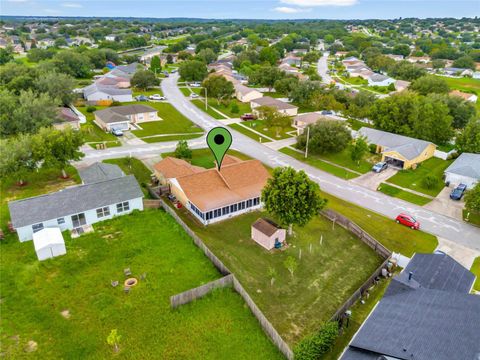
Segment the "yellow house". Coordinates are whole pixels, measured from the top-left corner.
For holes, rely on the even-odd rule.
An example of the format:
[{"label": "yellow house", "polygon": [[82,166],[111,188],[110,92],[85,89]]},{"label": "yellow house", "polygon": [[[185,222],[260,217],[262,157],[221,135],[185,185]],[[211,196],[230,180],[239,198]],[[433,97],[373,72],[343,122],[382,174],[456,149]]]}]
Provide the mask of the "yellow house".
[{"label": "yellow house", "polygon": [[403,169],[415,168],[420,163],[432,157],[436,149],[436,145],[430,142],[391,133],[370,128],[363,127],[358,132],[359,135],[365,137],[368,143],[377,145],[376,152],[382,154],[382,161],[387,162],[389,165]]}]

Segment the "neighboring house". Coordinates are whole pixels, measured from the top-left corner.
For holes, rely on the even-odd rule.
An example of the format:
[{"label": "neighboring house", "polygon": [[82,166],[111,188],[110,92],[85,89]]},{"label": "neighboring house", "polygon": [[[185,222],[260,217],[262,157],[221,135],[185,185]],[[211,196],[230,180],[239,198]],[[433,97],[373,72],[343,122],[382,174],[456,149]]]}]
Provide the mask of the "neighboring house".
[{"label": "neighboring house", "polygon": [[411,63],[427,63],[431,61],[431,58],[427,56],[416,57],[414,56],[410,56],[406,58],[407,61]]},{"label": "neighboring house", "polygon": [[396,80],[395,83],[395,90],[398,92],[404,91],[405,90],[410,86],[411,82],[402,80]]},{"label": "neighboring house", "polygon": [[67,107],[61,107],[57,109],[57,118],[53,123],[53,127],[61,130],[68,126],[72,127],[74,129],[79,130],[80,128],[80,119],[77,114]]},{"label": "neighboring house", "polygon": [[478,99],[478,96],[474,94],[466,93],[458,90],[454,90],[449,93],[450,96],[457,96],[463,98],[464,100],[476,103]]},{"label": "neighboring house", "polygon": [[275,108],[279,112],[291,116],[296,116],[298,112],[298,107],[283,101],[268,96],[264,96],[257,99],[252,100],[250,103],[252,111],[258,116],[258,111],[254,110],[258,107],[262,106],[266,106]]},{"label": "neighboring house", "polygon": [[116,76],[114,77],[107,76],[103,76],[98,79],[95,83],[98,85],[103,86],[113,86],[120,89],[128,88],[131,86],[130,81],[130,79]]},{"label": "neighboring house", "polygon": [[474,73],[473,71],[472,78],[475,79],[480,79],[480,71],[475,71]]},{"label": "neighboring house", "polygon": [[367,69],[363,67],[359,68],[357,68],[350,71],[349,70],[350,77],[360,77],[364,79],[364,80],[368,80],[373,74],[374,76],[374,72],[369,69]]},{"label": "neighboring house", "polygon": [[115,35],[111,34],[110,35],[106,35],[105,38],[106,41],[115,41],[116,37]]},{"label": "neighboring house", "polygon": [[83,184],[63,189],[59,191],[34,197],[8,202],[12,224],[17,232],[20,242],[31,240],[34,233],[45,228],[57,227],[62,231],[75,229],[117,216],[126,214],[136,209],[143,210],[143,193],[133,175],[125,176],[116,165],[97,163],[79,172]]},{"label": "neighboring house", "polygon": [[368,85],[371,86],[388,86],[396,81],[393,79],[387,76],[381,74],[375,73],[369,77],[368,80]]},{"label": "neighboring house", "polygon": [[93,102],[109,100],[111,101],[126,102],[133,102],[132,89],[121,89],[115,86],[111,86],[101,85],[95,83],[88,86],[83,89],[83,95],[86,100]]},{"label": "neighboring house", "polygon": [[404,56],[402,55],[391,54],[387,54],[386,56],[396,61],[400,61],[404,60]]},{"label": "neighboring house", "polygon": [[302,58],[298,56],[292,55],[288,55],[280,62],[285,63],[292,66],[293,65],[297,66],[297,67],[301,66]]},{"label": "neighboring house", "polygon": [[382,160],[393,166],[404,169],[415,168],[416,165],[432,157],[436,149],[436,145],[430,142],[404,136],[366,127],[362,127],[358,132],[359,135],[364,136],[369,144],[375,144],[377,147],[376,152],[382,154]]},{"label": "neighboring house", "polygon": [[445,177],[445,181],[457,185],[462,183],[466,184],[468,189],[470,189],[474,187],[476,183],[480,182],[480,154],[468,153],[463,153],[444,171]]},{"label": "neighboring house", "polygon": [[266,184],[269,174],[260,161],[256,160],[243,161],[234,157],[227,155],[224,159],[220,172],[217,168],[199,170],[198,167],[190,168],[186,165],[172,164],[172,160],[167,158],[155,165],[155,171],[158,177],[167,183],[171,192],[183,206],[189,210],[197,220],[206,225],[230,218],[262,207],[260,199],[262,190]]},{"label": "neighboring house", "polygon": [[143,69],[145,67],[137,62],[135,62],[127,65],[119,65],[117,66],[112,70],[106,74],[105,75],[105,76],[110,77],[121,77],[129,79],[131,79],[135,73],[139,68]]},{"label": "neighboring house", "polygon": [[259,98],[263,97],[263,93],[255,89],[239,84],[235,84],[234,86],[235,90],[235,95],[238,100],[242,102],[246,103]]},{"label": "neighboring house", "polygon": [[470,293],[476,276],[447,255],[440,253],[432,254],[415,254],[405,269],[398,275],[393,278],[384,295],[361,326],[340,358],[342,360],[376,360],[380,359],[427,360],[478,359],[480,352],[480,297]]},{"label": "neighboring house", "polygon": [[251,238],[257,243],[266,249],[269,250],[273,249],[277,244],[282,245],[286,238],[286,230],[281,228],[276,224],[270,220],[264,218],[260,218],[251,225]]},{"label": "neighboring house", "polygon": [[311,112],[313,113],[306,113],[300,114],[294,117],[292,121],[292,127],[296,128],[297,130],[297,135],[299,135],[303,134],[305,129],[310,125],[314,124],[320,121],[329,121],[334,120],[316,112]]},{"label": "neighboring house", "polygon": [[463,72],[467,70],[468,69],[463,68],[447,67],[443,69],[444,74],[451,76],[460,76]]},{"label": "neighboring house", "polygon": [[106,131],[109,131],[113,129],[122,130],[129,130],[132,124],[136,124],[140,123],[160,120],[157,114],[157,110],[147,105],[139,104],[133,104],[135,105],[115,106],[100,110],[94,112],[95,119],[94,122],[100,127]]}]

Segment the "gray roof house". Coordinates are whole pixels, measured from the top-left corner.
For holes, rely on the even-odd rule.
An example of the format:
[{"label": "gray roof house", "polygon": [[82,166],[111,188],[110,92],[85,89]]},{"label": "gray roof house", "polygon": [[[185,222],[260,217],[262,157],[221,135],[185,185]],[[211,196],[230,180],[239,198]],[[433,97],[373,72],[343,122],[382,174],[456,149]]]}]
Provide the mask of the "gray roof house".
[{"label": "gray roof house", "polygon": [[34,232],[50,227],[59,227],[62,231],[74,229],[116,216],[126,214],[136,209],[143,210],[143,193],[138,183],[133,175],[126,176],[116,165],[94,164],[87,168],[79,171],[83,184],[71,187],[55,192],[39,196],[8,202],[12,225],[16,230],[20,241],[31,240]]},{"label": "gray roof house", "polygon": [[380,359],[427,360],[478,359],[480,355],[480,297],[469,293],[475,280],[474,275],[450,257],[442,253],[433,254],[416,254],[405,269],[393,279],[383,297],[358,331],[342,355],[340,360],[376,360]]},{"label": "gray roof house", "polygon": [[297,115],[298,107],[289,103],[267,96],[262,96],[264,97],[257,98],[250,101],[251,109],[253,110],[258,107],[263,106],[273,107],[278,111],[283,113],[287,115],[293,116]]},{"label": "gray roof house", "polygon": [[480,181],[480,154],[468,153],[463,153],[444,171],[445,177],[445,181],[457,185],[461,183],[466,184],[468,189],[476,186],[474,185]]},{"label": "gray roof house", "polygon": [[109,100],[121,102],[129,102],[133,101],[132,93],[132,89],[127,89],[119,88],[115,86],[107,85],[102,85],[95,83],[88,86],[83,89],[83,94],[84,98],[88,101],[97,102],[95,101]]},{"label": "gray roof house", "polygon": [[100,110],[94,112],[95,119],[94,122],[103,129],[109,131],[113,128],[123,130],[127,130],[130,128],[130,124],[142,123],[143,122],[160,120],[156,109],[150,106],[141,104],[131,104],[133,105],[115,106]]}]

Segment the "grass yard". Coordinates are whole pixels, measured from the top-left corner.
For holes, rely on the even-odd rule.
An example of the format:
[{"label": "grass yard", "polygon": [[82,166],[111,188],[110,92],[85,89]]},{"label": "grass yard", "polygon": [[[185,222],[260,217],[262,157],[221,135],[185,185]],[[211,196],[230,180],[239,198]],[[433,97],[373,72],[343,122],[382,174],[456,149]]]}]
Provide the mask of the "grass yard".
[{"label": "grass yard", "polygon": [[209,109],[205,109],[205,103],[204,101],[199,99],[194,99],[196,100],[191,100],[191,101],[196,107],[205,112],[209,115],[215,119],[219,120],[223,120],[226,118],[225,117],[221,115],[210,107],[207,108]]},{"label": "grass yard", "polygon": [[406,201],[422,206],[430,202],[431,199],[403,190],[385,183],[381,183],[377,190],[387,195],[405,200]]},{"label": "grass yard", "polygon": [[349,147],[337,153],[326,154],[318,155],[308,155],[311,156],[317,157],[322,160],[326,160],[336,164],[347,168],[353,171],[359,172],[363,174],[370,172],[373,165],[378,162],[382,158],[377,154],[372,154],[367,152],[367,156],[358,163],[352,160],[351,157],[350,149]]},{"label": "grass yard", "polygon": [[130,175],[130,174],[134,175],[140,185],[145,196],[149,198],[149,193],[146,187],[150,182],[152,172],[139,160],[135,158],[131,157],[123,157],[125,158],[120,158],[103,160],[104,163],[114,164],[119,166],[125,174]]},{"label": "grass yard", "polygon": [[183,95],[188,97],[190,96],[192,92],[191,93],[190,88],[184,87],[180,87],[179,89],[182,93]]},{"label": "grass yard", "polygon": [[204,134],[188,134],[184,135],[174,135],[160,136],[156,136],[144,138],[141,140],[147,143],[153,143],[162,142],[173,141],[188,140],[198,138],[202,136]]},{"label": "grass yard", "polygon": [[[170,216],[161,210],[146,210],[95,224],[95,231],[72,241],[65,232],[67,255],[41,262],[37,262],[32,242],[19,243],[12,234],[0,244],[2,257],[2,275],[0,282],[2,297],[2,352],[6,358],[73,359],[104,359],[114,357],[113,349],[105,342],[111,330],[116,328],[121,336],[119,359],[210,359],[231,358],[242,359],[282,359],[281,355],[262,331],[260,326],[239,295],[229,288],[215,291],[204,298],[172,311],[169,304],[170,296],[216,279],[221,276],[199,249],[192,244],[192,240]],[[124,270],[128,266],[136,277],[146,272],[146,279],[139,282],[128,295],[123,292]],[[23,349],[31,339],[38,344],[37,350],[29,355]],[[119,280],[121,285],[115,288],[110,285],[111,280]],[[68,317],[61,315],[62,311],[68,311]]]},{"label": "grass yard", "polygon": [[[112,134],[104,131],[93,122],[94,118],[93,112],[87,112],[86,109],[88,107],[76,107],[80,112],[86,116],[87,122],[86,124],[82,125],[82,127],[85,131],[85,141],[89,143],[94,147],[96,143],[101,143],[105,142],[108,147],[122,146],[119,140]],[[105,109],[107,107],[101,106],[96,106],[97,110]]]},{"label": "grass yard", "polygon": [[456,89],[467,92],[473,92],[477,94],[480,94],[480,80],[466,77],[460,78],[456,78],[446,77],[442,76],[441,79],[443,79],[448,84],[451,89]]},{"label": "grass yard", "polygon": [[480,291],[480,257],[477,257],[474,261],[470,270],[475,276],[476,274],[476,280],[474,284],[474,288],[475,290]]},{"label": "grass yard", "polygon": [[[192,158],[189,162],[193,165],[202,167],[207,169],[215,167],[215,161],[210,149],[205,147],[204,149],[196,149],[192,150]],[[234,156],[242,160],[250,160],[250,157],[242,153],[232,149],[229,149],[227,153],[229,155]],[[174,152],[169,152],[167,153],[163,153],[161,154],[163,158],[169,156],[174,157]]]},{"label": "grass yard", "polygon": [[321,160],[319,157],[310,155],[306,160],[304,155],[288,147],[283,147],[279,151],[294,158],[307,164],[329,173],[333,175],[347,180],[355,178],[360,175],[350,171],[349,171]]},{"label": "grass yard", "polygon": [[265,137],[255,133],[246,128],[245,127],[235,123],[234,123],[227,126],[243,134],[244,135],[249,137],[258,142],[266,143],[272,141]]},{"label": "grass yard", "polygon": [[[281,335],[289,344],[293,345],[306,335],[318,330],[322,322],[328,320],[344,302],[370,275],[383,261],[370,248],[347,231],[339,226],[332,230],[332,223],[320,215],[303,228],[294,228],[296,236],[287,240],[290,246],[283,251],[267,251],[250,239],[251,224],[259,217],[268,215],[262,212],[251,212],[220,223],[204,227],[197,224],[184,208],[179,211],[189,225],[236,276],[265,315]],[[298,267],[292,277],[283,264],[289,255],[297,259]],[[271,285],[272,272],[275,280]],[[319,244],[322,236],[323,242]]]},{"label": "grass yard", "polygon": [[[156,94],[163,96],[163,92],[162,92],[161,88],[151,88],[147,90],[142,90],[134,88],[132,94],[133,97],[135,97],[139,95],[143,95],[148,96]],[[146,105],[150,105],[151,102],[142,102],[145,103]]]},{"label": "grass yard", "polygon": [[[435,197],[444,187],[443,175],[444,171],[454,160],[444,160],[433,157],[421,163],[416,169],[402,170],[386,181],[402,187],[407,188]],[[425,177],[432,175],[437,179],[437,185],[430,189],[423,186],[422,181]]]},{"label": "grass yard", "polygon": [[463,209],[463,220],[468,222],[473,225],[480,226],[480,213],[477,213],[469,212],[465,209]]},{"label": "grass yard", "polygon": [[[220,103],[220,105],[217,100],[209,98],[208,101],[209,106],[213,107],[221,112],[231,118],[239,118],[242,114],[251,112],[251,108],[249,103],[243,103],[236,99],[230,99],[227,104]],[[238,106],[238,112],[232,112],[232,105],[235,104]]]},{"label": "grass yard", "polygon": [[269,127],[266,126],[264,120],[250,120],[242,122],[243,125],[251,128],[273,139],[278,140],[284,139],[292,137],[292,136],[286,133],[289,132],[296,131],[296,129],[291,126],[279,130],[277,138],[277,132],[275,128]]},{"label": "grass yard", "polygon": [[342,81],[349,84],[354,85],[368,85],[368,81],[360,77],[351,77],[335,76],[336,77],[340,79]]},{"label": "grass yard", "polygon": [[347,121],[347,122],[351,127],[352,129],[356,131],[363,127],[368,127],[373,128],[373,125],[366,123],[356,119],[350,118]]}]

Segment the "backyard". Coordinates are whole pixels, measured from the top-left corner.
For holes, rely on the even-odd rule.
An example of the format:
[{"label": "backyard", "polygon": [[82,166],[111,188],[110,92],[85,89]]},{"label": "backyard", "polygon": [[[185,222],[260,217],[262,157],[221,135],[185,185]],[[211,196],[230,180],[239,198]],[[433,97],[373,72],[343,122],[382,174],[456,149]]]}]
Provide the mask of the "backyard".
[{"label": "backyard", "polygon": [[[119,359],[145,359],[154,357],[164,359],[216,359],[230,357],[233,353],[235,359],[279,359],[283,358],[263,332],[259,324],[240,296],[230,288],[215,291],[203,298],[174,310],[169,305],[170,296],[219,278],[220,274],[198,248],[193,245],[191,239],[173,219],[162,210],[147,210],[95,224],[95,231],[74,240],[65,232],[67,255],[42,262],[37,261],[32,242],[20,243],[12,233],[0,244],[2,259],[2,275],[0,282],[2,297],[2,354],[7,358],[54,358],[77,359],[93,358],[98,359],[112,358],[114,354],[106,339],[113,328],[121,335]],[[128,266],[135,277],[146,276],[126,295],[123,290],[124,271]],[[120,280],[120,286],[111,287],[111,280]],[[37,348],[28,355],[25,349]]]},{"label": "backyard", "polygon": [[105,163],[114,164],[119,166],[125,174],[129,175],[133,174],[140,185],[145,196],[149,198],[149,193],[146,187],[150,182],[152,172],[139,160],[135,158],[131,157],[126,157],[124,158],[110,159],[102,161]]}]

